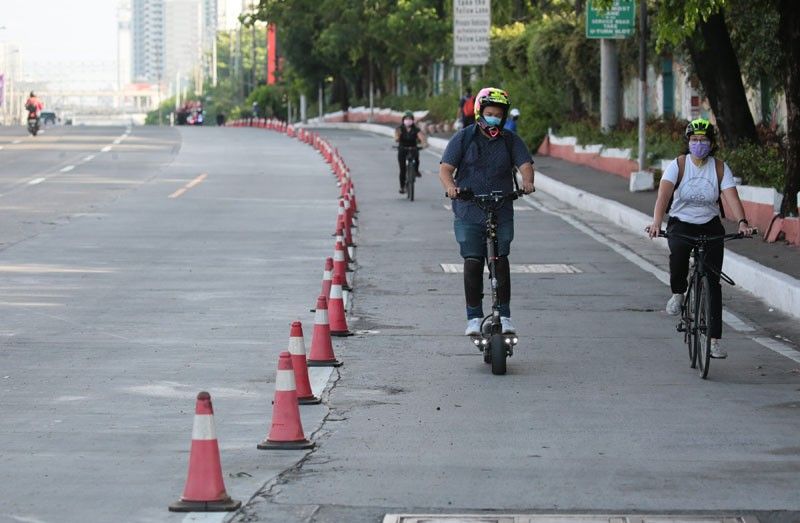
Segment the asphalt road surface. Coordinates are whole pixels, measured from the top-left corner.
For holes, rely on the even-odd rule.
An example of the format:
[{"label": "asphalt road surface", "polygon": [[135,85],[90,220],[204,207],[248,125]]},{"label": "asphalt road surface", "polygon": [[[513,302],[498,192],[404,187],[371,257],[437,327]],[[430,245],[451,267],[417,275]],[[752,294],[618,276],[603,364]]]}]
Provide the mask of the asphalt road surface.
[{"label": "asphalt road surface", "polygon": [[[338,192],[328,167],[311,147],[271,131],[231,128],[85,128],[52,128],[35,139],[5,128],[0,131],[0,412],[0,521],[156,521],[379,522],[387,514],[440,513],[584,514],[657,514],[746,515],[764,521],[798,521],[800,510],[800,363],[753,340],[796,332],[789,320],[760,321],[750,300],[725,287],[726,308],[747,321],[723,332],[729,359],[712,362],[709,380],[700,380],[664,307],[670,292],[658,276],[666,267],[664,251],[591,215],[578,212],[541,193],[518,202],[511,262],[527,272],[512,273],[512,314],[521,340],[504,376],[493,376],[463,332],[465,322],[462,275],[443,271],[442,264],[460,264],[450,211],[434,173],[439,158],[425,151],[415,203],[397,194],[397,162],[389,139],[358,132],[326,131],[352,170],[360,206],[355,291],[349,323],[359,334],[335,343],[344,367],[318,378],[318,390],[327,382],[324,405],[302,408],[304,427],[318,444],[310,453],[270,453],[254,449],[269,427],[276,355],[286,347],[290,321],[300,318],[310,332],[324,258],[331,255]],[[184,486],[195,396],[202,389],[212,394],[227,491],[246,505],[235,515],[180,515],[166,512]]]}]

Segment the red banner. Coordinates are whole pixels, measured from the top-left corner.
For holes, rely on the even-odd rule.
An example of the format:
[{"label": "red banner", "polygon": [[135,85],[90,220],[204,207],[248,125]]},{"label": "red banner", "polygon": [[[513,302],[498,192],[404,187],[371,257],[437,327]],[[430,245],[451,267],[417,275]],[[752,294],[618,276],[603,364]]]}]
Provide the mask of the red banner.
[{"label": "red banner", "polygon": [[273,85],[276,81],[277,55],[276,42],[276,26],[273,24],[269,24],[267,28],[267,85]]}]

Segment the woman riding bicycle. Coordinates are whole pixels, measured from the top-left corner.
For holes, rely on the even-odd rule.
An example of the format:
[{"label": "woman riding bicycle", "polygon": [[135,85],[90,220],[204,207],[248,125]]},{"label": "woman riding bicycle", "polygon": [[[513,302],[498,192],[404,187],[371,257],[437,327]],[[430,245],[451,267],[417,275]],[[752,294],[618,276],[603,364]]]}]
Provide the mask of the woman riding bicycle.
[{"label": "woman riding bicycle", "polygon": [[[505,90],[488,87],[481,90],[475,98],[474,109],[477,123],[460,130],[449,142],[440,163],[439,178],[449,197],[453,199],[457,197],[460,189],[470,187],[475,194],[486,194],[496,190],[508,194],[514,189],[513,168],[517,166],[522,176],[522,189],[526,194],[534,191],[534,172],[530,153],[519,135],[502,131],[510,106],[510,100]],[[452,208],[455,215],[454,229],[464,263],[464,279],[467,320],[466,336],[479,335],[482,320],[483,272],[486,257],[485,214],[474,202],[454,200]],[[514,233],[513,204],[509,200],[497,212],[498,258],[496,262],[497,293],[503,333],[514,333],[515,329],[511,321],[510,302],[510,269],[508,257]],[[457,167],[459,173],[452,177]]]},{"label": "woman riding bicycle", "polygon": [[[671,197],[667,233],[692,236],[720,236],[726,234],[720,219],[720,199],[724,200],[738,222],[738,231],[749,237],[753,232],[747,221],[730,168],[723,162],[713,157],[717,147],[714,127],[708,120],[700,118],[691,121],[686,127],[684,136],[688,149],[668,166],[661,179],[653,214],[653,222],[647,230],[651,238],[657,237]],[[724,254],[724,242],[720,240],[708,244],[706,260],[710,285],[710,315],[709,336],[711,340],[711,357],[724,359],[728,355],[720,346],[722,327],[722,307],[720,277]],[[692,246],[687,240],[675,236],[667,238],[670,251],[669,261],[672,296],[667,303],[665,311],[673,316],[680,313],[688,282],[689,262]]]},{"label": "woman riding bicycle", "polygon": [[400,170],[399,177],[400,187],[399,192],[404,195],[406,184],[406,159],[408,154],[412,154],[416,163],[418,176],[420,172],[419,165],[419,151],[415,148],[419,145],[423,147],[427,146],[426,136],[415,124],[413,112],[409,110],[404,112],[402,124],[395,129],[395,140],[398,144],[398,161]]}]

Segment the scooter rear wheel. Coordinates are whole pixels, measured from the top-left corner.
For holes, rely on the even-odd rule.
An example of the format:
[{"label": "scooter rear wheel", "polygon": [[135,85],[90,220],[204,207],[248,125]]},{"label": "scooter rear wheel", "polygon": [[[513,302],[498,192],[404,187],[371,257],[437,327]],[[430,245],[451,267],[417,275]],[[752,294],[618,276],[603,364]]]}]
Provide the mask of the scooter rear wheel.
[{"label": "scooter rear wheel", "polygon": [[506,373],[506,361],[507,353],[502,334],[494,334],[490,339],[489,344],[491,355],[492,374],[497,375],[502,375]]}]

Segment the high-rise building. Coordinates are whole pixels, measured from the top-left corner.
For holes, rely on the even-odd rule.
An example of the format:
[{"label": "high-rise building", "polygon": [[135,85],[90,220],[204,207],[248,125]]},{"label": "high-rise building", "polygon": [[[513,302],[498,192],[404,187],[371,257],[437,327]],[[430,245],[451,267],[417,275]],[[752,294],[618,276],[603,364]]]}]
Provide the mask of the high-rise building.
[{"label": "high-rise building", "polygon": [[209,72],[209,62],[206,58],[210,55],[217,29],[218,0],[132,0],[133,74],[135,80],[186,86],[189,80],[194,80],[197,86]]},{"label": "high-rise building", "polygon": [[134,80],[154,83],[163,81],[164,77],[165,0],[133,0],[132,8],[133,74]]},{"label": "high-rise building", "polygon": [[117,15],[118,22],[117,71],[117,89],[121,90],[127,85],[131,83],[133,70],[132,59],[133,55],[131,19],[132,19],[131,7],[131,0],[121,0],[118,6]]}]

